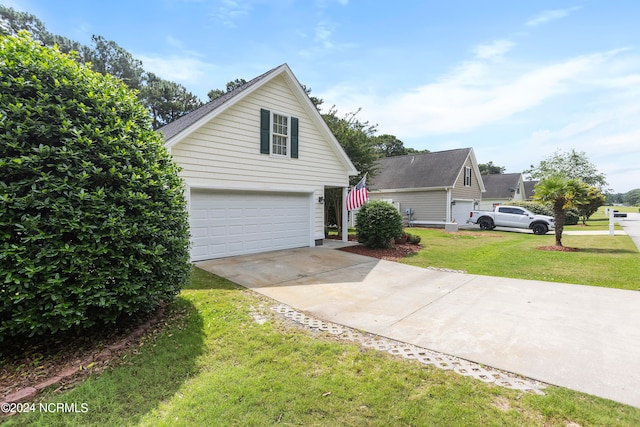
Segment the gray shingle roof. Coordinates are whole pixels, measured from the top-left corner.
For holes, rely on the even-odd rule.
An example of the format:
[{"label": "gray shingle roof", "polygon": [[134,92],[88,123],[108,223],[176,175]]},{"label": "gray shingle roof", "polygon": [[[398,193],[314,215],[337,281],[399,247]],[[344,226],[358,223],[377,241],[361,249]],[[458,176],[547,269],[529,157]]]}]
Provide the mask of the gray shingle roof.
[{"label": "gray shingle roof", "polygon": [[[507,174],[496,174],[482,175],[482,177],[486,191],[483,195],[483,199],[492,199],[507,198],[514,195],[519,186],[518,184],[521,177],[521,173],[511,173]],[[513,193],[510,189],[514,189]]]},{"label": "gray shingle roof", "polygon": [[437,152],[383,158],[378,161],[378,174],[370,180],[369,187],[374,190],[381,189],[424,188],[449,187],[454,185],[461,170],[471,151],[471,147]]},{"label": "gray shingle roof", "polygon": [[178,134],[230,100],[262,80],[286,64],[283,64],[266,72],[218,98],[189,113],[156,130],[163,133],[165,141],[166,141]]},{"label": "gray shingle roof", "polygon": [[524,181],[525,197],[528,199],[532,198],[535,192],[535,188],[534,190],[535,185],[537,185],[539,181],[535,180],[530,180],[532,181]]}]

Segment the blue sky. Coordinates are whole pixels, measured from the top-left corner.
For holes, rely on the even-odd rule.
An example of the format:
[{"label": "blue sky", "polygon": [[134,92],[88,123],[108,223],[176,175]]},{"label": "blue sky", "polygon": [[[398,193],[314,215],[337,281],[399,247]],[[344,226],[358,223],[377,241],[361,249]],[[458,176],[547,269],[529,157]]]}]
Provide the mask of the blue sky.
[{"label": "blue sky", "polygon": [[300,81],[325,101],[324,111],[335,105],[341,114],[361,109],[358,118],[378,125],[378,134],[393,134],[410,147],[434,151],[473,146],[479,163],[493,162],[511,172],[519,172],[560,150],[583,150],[604,174],[615,193],[640,188],[640,34],[638,30],[639,0],[508,1],[468,1],[245,0],[158,0],[100,1],[0,0],[5,5],[37,15],[50,31],[90,45],[92,33],[113,40],[143,61],[145,69],[182,84],[205,101],[208,90],[221,87],[234,78],[250,79],[286,61]]}]

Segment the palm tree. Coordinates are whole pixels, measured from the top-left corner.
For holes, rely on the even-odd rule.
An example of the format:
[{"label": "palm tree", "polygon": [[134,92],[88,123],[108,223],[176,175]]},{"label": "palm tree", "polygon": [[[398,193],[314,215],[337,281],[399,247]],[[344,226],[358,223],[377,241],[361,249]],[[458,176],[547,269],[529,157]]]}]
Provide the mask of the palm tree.
[{"label": "palm tree", "polygon": [[566,214],[566,210],[572,208],[574,204],[581,200],[585,197],[586,185],[578,179],[569,179],[566,175],[557,173],[549,176],[539,182],[535,187],[535,199],[545,203],[550,203],[553,209],[554,215],[556,246],[562,246],[562,236]]}]

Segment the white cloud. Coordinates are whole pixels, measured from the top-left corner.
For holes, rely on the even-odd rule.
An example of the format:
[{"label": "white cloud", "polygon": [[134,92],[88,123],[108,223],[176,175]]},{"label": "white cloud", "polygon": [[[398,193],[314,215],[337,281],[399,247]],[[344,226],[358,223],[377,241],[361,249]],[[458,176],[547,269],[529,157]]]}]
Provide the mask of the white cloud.
[{"label": "white cloud", "polygon": [[441,134],[465,131],[487,124],[496,122],[532,108],[552,97],[567,91],[569,83],[604,60],[607,54],[593,54],[573,58],[554,64],[542,66],[523,72],[496,79],[497,67],[473,61],[464,64],[436,82],[419,87],[409,92],[395,95],[377,102],[376,115],[379,119],[383,119],[404,135],[429,134]]},{"label": "white cloud", "polygon": [[213,14],[214,18],[220,21],[224,25],[231,28],[237,28],[237,21],[242,17],[248,15],[252,8],[251,4],[245,1],[241,2],[234,0],[223,0],[222,3]]},{"label": "white cloud", "polygon": [[326,49],[330,49],[333,47],[333,43],[331,41],[332,31],[325,22],[321,22],[316,25],[315,30],[315,41],[322,45],[322,47]]},{"label": "white cloud", "polygon": [[214,65],[204,62],[199,59],[191,57],[172,56],[164,57],[144,55],[136,55],[136,58],[140,59],[143,63],[145,70],[152,72],[164,79],[178,82],[186,86],[194,86],[201,82],[204,77],[216,68]]},{"label": "white cloud", "polygon": [[545,24],[551,21],[563,18],[567,16],[571,13],[580,9],[580,7],[570,7],[572,8],[559,9],[547,10],[543,11],[536,15],[526,22],[526,26],[534,27],[540,25]]},{"label": "white cloud", "polygon": [[475,54],[476,58],[481,59],[495,59],[500,58],[512,48],[516,44],[508,40],[496,40],[490,43],[479,45],[475,48]]}]

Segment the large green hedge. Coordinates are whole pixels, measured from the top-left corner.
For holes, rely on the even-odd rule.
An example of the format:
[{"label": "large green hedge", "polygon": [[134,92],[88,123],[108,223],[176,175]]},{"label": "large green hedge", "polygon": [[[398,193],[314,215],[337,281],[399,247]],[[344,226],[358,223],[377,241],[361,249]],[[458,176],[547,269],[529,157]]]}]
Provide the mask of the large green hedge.
[{"label": "large green hedge", "polygon": [[356,232],[358,241],[367,247],[378,248],[386,248],[391,246],[392,240],[401,236],[403,232],[403,220],[401,215],[394,206],[386,202],[373,200],[365,203],[360,209],[357,215],[356,228]]},{"label": "large green hedge", "polygon": [[16,37],[0,37],[0,341],[9,337],[40,335],[112,324],[120,319],[148,312],[174,297],[187,280],[189,272],[189,230],[182,181],[160,137],[152,130],[147,111],[138,101],[135,94],[117,79],[96,73],[56,50],[39,46],[25,32]]}]

